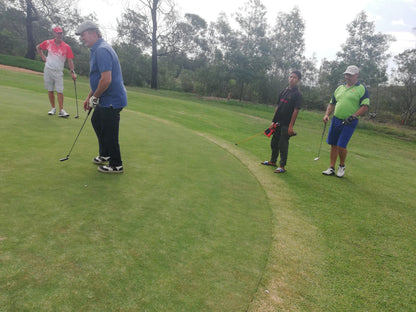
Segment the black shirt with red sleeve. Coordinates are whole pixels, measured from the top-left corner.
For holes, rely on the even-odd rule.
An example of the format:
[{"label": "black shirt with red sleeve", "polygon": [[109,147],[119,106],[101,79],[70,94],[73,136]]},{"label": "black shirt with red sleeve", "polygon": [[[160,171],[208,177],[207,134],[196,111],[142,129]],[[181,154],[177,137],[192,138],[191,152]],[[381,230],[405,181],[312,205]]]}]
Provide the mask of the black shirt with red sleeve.
[{"label": "black shirt with red sleeve", "polygon": [[277,103],[278,107],[275,113],[272,121],[275,123],[280,123],[281,126],[289,126],[293,113],[295,109],[300,109],[303,98],[297,86],[290,89],[289,86],[279,94],[279,98]]}]

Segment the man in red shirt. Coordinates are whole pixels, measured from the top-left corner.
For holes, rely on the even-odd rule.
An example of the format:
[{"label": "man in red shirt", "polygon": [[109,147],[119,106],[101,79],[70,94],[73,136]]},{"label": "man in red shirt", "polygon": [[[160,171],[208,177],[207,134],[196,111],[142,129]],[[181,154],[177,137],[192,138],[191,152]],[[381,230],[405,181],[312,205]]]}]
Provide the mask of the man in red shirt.
[{"label": "man in red shirt", "polygon": [[[56,27],[53,29],[54,39],[46,40],[39,44],[36,48],[40,56],[45,63],[44,72],[44,79],[45,87],[48,91],[49,100],[52,108],[47,114],[52,115],[56,114],[54,90],[55,92],[56,90],[60,112],[58,116],[63,117],[68,117],[69,115],[63,108],[64,97],[63,94],[63,71],[66,59],[68,61],[68,65],[71,72],[72,79],[75,81],[77,77],[74,70],[73,60],[74,56],[71,47],[62,40],[63,36],[63,31],[61,27]],[[48,51],[47,56],[43,54],[44,49]]]}]

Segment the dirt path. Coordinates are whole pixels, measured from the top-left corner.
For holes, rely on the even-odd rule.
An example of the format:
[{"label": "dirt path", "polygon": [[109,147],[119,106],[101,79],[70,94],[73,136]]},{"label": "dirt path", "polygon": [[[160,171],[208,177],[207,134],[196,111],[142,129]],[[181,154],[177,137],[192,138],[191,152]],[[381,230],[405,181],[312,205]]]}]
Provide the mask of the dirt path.
[{"label": "dirt path", "polygon": [[29,73],[34,74],[41,75],[44,73],[40,72],[34,71],[27,69],[17,67],[6,65],[0,64],[0,69],[19,72],[25,73]]}]

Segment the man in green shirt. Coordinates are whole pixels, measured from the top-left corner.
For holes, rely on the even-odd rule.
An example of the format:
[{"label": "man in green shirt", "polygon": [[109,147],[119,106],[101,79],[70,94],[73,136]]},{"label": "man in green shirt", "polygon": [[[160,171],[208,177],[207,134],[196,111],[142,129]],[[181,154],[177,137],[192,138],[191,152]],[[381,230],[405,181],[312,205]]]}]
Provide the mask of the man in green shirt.
[{"label": "man in green shirt", "polygon": [[327,143],[331,145],[330,158],[330,167],[321,173],[328,176],[335,175],[335,166],[338,156],[340,160],[338,170],[335,176],[342,178],[345,173],[345,162],[347,154],[347,145],[358,123],[359,117],[367,112],[370,103],[368,89],[358,81],[359,70],[357,66],[352,65],[347,67],[346,71],[344,72],[346,83],[340,86],[336,89],[332,98],[327,108],[323,121],[327,123],[332,112],[334,113],[328,135]]}]

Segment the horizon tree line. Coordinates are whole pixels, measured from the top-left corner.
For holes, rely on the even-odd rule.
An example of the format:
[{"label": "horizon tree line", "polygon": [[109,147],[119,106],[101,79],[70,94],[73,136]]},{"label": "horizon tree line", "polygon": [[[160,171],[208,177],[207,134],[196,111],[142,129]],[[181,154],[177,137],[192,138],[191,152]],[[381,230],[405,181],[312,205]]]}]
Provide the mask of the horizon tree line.
[{"label": "horizon tree line", "polygon": [[[227,16],[222,12],[215,22],[208,23],[199,15],[187,13],[183,16],[177,11],[173,0],[137,0],[135,6],[126,9],[118,20],[117,37],[112,44],[119,55],[125,81],[127,85],[192,92],[205,96],[228,97],[241,101],[249,101],[266,104],[274,104],[279,90],[287,84],[289,70],[298,69],[303,72],[302,87],[306,109],[321,109],[326,106],[334,90],[343,80],[342,73],[347,65],[354,64],[361,68],[360,79],[369,89],[371,97],[371,109],[374,114],[386,110],[400,113],[402,124],[409,124],[415,121],[416,69],[415,49],[409,49],[393,57],[398,67],[390,76],[387,70],[389,60],[392,56],[387,52],[394,37],[376,31],[374,22],[369,21],[365,11],[360,12],[352,22],[347,25],[348,36],[333,60],[323,59],[318,69],[316,57],[306,58],[304,34],[306,26],[299,8],[295,6],[290,12],[278,12],[273,26],[269,25],[266,18],[266,9],[260,0],[248,0],[234,15],[236,28],[233,28]],[[36,43],[51,37],[51,26],[59,24],[65,29],[65,41],[73,47],[77,71],[81,74],[88,74],[88,51],[74,34],[78,24],[86,19],[96,20],[95,15],[83,16],[70,0],[0,0],[0,53],[24,56],[31,59],[38,59],[34,51]],[[398,92],[391,92],[388,101],[384,93],[389,88]]]}]

